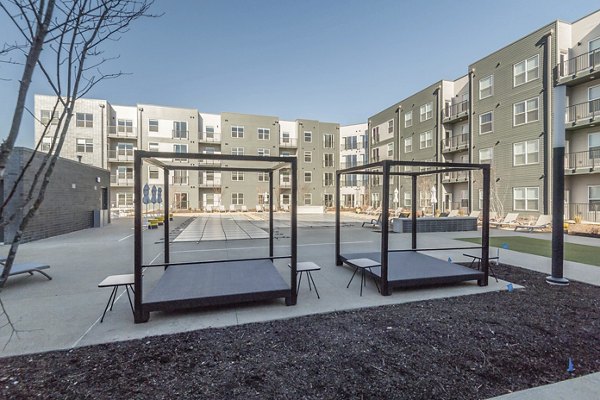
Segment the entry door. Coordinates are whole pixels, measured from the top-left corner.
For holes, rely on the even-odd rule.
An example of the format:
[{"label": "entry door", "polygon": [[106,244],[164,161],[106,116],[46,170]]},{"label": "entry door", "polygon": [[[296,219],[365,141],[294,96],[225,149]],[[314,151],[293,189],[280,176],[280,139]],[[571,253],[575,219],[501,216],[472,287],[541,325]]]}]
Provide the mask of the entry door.
[{"label": "entry door", "polygon": [[444,196],[444,210],[448,211],[451,210],[452,210],[452,193],[446,193]]}]

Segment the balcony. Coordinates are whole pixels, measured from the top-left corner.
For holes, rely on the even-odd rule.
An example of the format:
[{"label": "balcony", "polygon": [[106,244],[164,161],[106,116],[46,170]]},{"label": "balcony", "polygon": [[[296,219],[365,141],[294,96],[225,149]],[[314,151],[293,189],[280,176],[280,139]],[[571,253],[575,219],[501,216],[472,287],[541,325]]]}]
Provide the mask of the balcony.
[{"label": "balcony", "polygon": [[581,217],[583,221],[592,222],[600,222],[600,203],[595,201],[591,201],[588,203],[565,203],[565,219],[573,219],[577,216]]},{"label": "balcony", "polygon": [[599,77],[598,72],[600,68],[600,49],[585,53],[570,59],[564,61],[557,66],[558,83],[570,86],[591,80]]},{"label": "balcony", "polygon": [[220,188],[221,186],[221,180],[219,179],[216,179],[212,180],[201,180],[198,185],[201,188]]},{"label": "balcony", "polygon": [[200,132],[199,135],[199,139],[198,139],[200,143],[220,143],[221,141],[221,134],[219,133],[214,133]]},{"label": "balcony", "polygon": [[188,185],[188,176],[172,176],[171,179],[171,183],[173,184],[184,185]]},{"label": "balcony", "polygon": [[593,126],[600,121],[600,98],[586,102],[573,105],[566,108],[565,120],[566,124],[566,129],[573,130]]},{"label": "balcony", "polygon": [[469,143],[469,134],[459,134],[461,135],[452,136],[447,138],[442,141],[442,152],[445,153],[456,152],[454,151],[464,150],[468,149]]},{"label": "balcony", "polygon": [[444,114],[443,123],[449,123],[457,122],[468,119],[469,103],[468,99],[461,102],[451,105],[447,105],[444,110]]},{"label": "balcony", "polygon": [[364,165],[366,163],[363,161],[358,161],[356,162],[340,162],[340,169],[345,169],[353,167],[360,166]]},{"label": "balcony", "polygon": [[108,150],[108,161],[113,162],[134,162],[134,153],[135,149],[114,149],[112,150]]},{"label": "balcony", "polygon": [[341,144],[341,149],[342,151],[357,150],[361,150],[367,148],[364,146],[366,145],[361,142],[355,142],[357,143],[347,144]]},{"label": "balcony", "polygon": [[290,189],[291,187],[291,181],[284,181],[280,180],[279,187],[280,185],[280,188]]},{"label": "balcony", "polygon": [[297,148],[297,139],[295,138],[280,138],[279,147],[282,148]]},{"label": "balcony", "polygon": [[450,171],[452,172],[447,172],[443,174],[442,179],[442,183],[460,183],[467,182],[469,176],[467,171]]},{"label": "balcony", "polygon": [[[200,159],[202,160],[198,160],[198,165],[209,166],[216,166],[221,165],[221,161],[219,160],[204,160]],[[201,152],[201,154],[221,154],[221,152]]]},{"label": "balcony", "polygon": [[134,180],[133,173],[129,174],[126,174],[126,176],[112,175],[110,176],[110,180],[111,186],[128,187],[132,187],[134,184]]},{"label": "balcony", "polygon": [[593,149],[586,151],[569,153],[565,154],[565,173],[570,175],[575,174],[596,173],[600,173],[600,149]]},{"label": "balcony", "polygon": [[173,139],[188,140],[189,136],[189,131],[187,130],[172,130],[172,137]]},{"label": "balcony", "polygon": [[361,179],[356,176],[353,177],[347,176],[346,177],[342,176],[340,180],[340,186],[345,187],[356,187],[367,186],[367,180],[365,179]]},{"label": "balcony", "polygon": [[137,129],[132,127],[116,126],[108,126],[107,134],[109,138],[128,139],[137,139]]}]

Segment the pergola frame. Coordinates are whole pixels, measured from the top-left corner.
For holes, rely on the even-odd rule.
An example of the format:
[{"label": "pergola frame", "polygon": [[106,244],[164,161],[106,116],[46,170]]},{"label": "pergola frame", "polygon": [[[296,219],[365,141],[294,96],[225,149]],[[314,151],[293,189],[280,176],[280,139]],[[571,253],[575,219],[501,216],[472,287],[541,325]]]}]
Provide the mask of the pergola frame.
[{"label": "pergola frame", "polygon": [[[136,150],[134,156],[134,208],[135,212],[134,233],[134,313],[135,323],[146,322],[149,318],[149,310],[145,309],[143,301],[143,293],[142,272],[144,268],[153,267],[162,267],[166,269],[173,265],[185,265],[224,262],[261,260],[290,259],[290,293],[286,300],[286,305],[295,305],[297,301],[297,163],[296,157],[283,157],[215,154],[162,152],[155,152],[140,150]],[[175,170],[218,171],[268,172],[269,176],[269,257],[228,260],[217,260],[174,263],[170,263],[169,222],[169,180],[170,172]],[[144,161],[163,170],[164,220],[163,226],[164,234],[164,254],[163,263],[147,265],[143,264],[143,250],[142,227],[143,223],[141,194],[142,190],[142,169]],[[274,256],[274,227],[273,214],[274,172],[286,168],[291,169],[292,180],[291,185],[291,206],[290,210],[291,224],[291,254],[283,256]],[[228,161],[240,163],[251,163],[252,166],[181,165],[177,164],[168,164],[158,159],[183,159],[192,160],[213,161]],[[266,163],[276,164],[269,167],[254,167]],[[253,296],[254,299],[260,299],[260,296]],[[196,305],[203,305],[201,301]]]},{"label": "pergola frame", "polygon": [[[392,295],[388,280],[388,259],[387,254],[390,252],[443,250],[441,249],[417,249],[417,206],[416,202],[417,180],[419,176],[437,174],[453,171],[482,171],[483,175],[482,246],[480,247],[464,247],[464,249],[482,248],[481,263],[484,279],[480,284],[486,287],[488,283],[489,259],[489,216],[490,194],[490,165],[486,164],[403,161],[384,160],[377,162],[348,168],[336,171],[336,222],[335,239],[336,265],[342,265],[343,261],[341,257],[341,244],[340,213],[341,201],[340,197],[341,191],[340,181],[342,175],[382,175],[381,230],[381,295]],[[411,214],[412,222],[412,241],[410,250],[389,250],[389,216],[390,176],[404,176],[411,177],[412,183],[412,210]],[[428,167],[427,171],[392,171],[393,167],[403,168],[407,166],[414,167]]]}]

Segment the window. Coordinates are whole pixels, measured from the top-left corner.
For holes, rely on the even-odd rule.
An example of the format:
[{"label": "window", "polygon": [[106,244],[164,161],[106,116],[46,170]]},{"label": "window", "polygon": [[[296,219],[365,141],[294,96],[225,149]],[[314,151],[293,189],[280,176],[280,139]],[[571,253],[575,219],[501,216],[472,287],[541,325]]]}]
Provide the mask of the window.
[{"label": "window", "polygon": [[269,180],[269,173],[267,172],[258,172],[258,181],[261,182],[268,182]]},{"label": "window", "polygon": [[358,140],[357,136],[349,136],[344,138],[344,149],[347,150],[354,149],[358,149]]},{"label": "window", "polygon": [[412,110],[410,112],[406,112],[404,116],[404,123],[405,127],[411,127],[413,123],[412,120],[413,113]]},{"label": "window", "polygon": [[539,187],[517,187],[513,189],[513,209],[516,211],[537,211],[539,207]]},{"label": "window", "polygon": [[304,131],[304,142],[312,142],[312,132],[310,131]]},{"label": "window", "polygon": [[173,184],[187,185],[188,183],[188,171],[176,170],[174,170],[173,173],[172,180]]},{"label": "window", "polygon": [[41,151],[45,152],[49,152],[51,147],[52,142],[52,138],[46,137],[45,136],[42,140],[40,148]]},{"label": "window", "polygon": [[40,121],[44,126],[51,124],[57,125],[58,121],[58,111],[51,112],[53,111],[50,110],[41,110]]},{"label": "window", "polygon": [[485,134],[493,132],[493,113],[492,111],[479,115],[479,133],[481,134]]},{"label": "window", "polygon": [[133,202],[134,198],[133,197],[133,193],[117,193],[117,208],[133,207]]},{"label": "window", "polygon": [[244,172],[240,171],[232,171],[231,176],[231,180],[234,181],[244,181]]},{"label": "window", "polygon": [[433,131],[428,131],[420,134],[420,149],[428,148],[433,146]]},{"label": "window", "polygon": [[150,180],[158,180],[159,178],[159,169],[155,167],[149,167],[148,170],[148,176]]},{"label": "window", "polygon": [[287,151],[281,151],[280,154],[281,157],[287,157],[291,156],[291,152]]},{"label": "window", "polygon": [[588,205],[589,211],[600,211],[600,185],[595,185],[591,186],[588,186]]},{"label": "window", "polygon": [[234,138],[243,138],[244,136],[244,127],[242,126],[232,126],[231,129],[231,137]]},{"label": "window", "polygon": [[323,155],[323,163],[324,167],[334,167],[334,154],[330,153],[326,153],[324,154]]},{"label": "window", "polygon": [[[185,144],[174,144],[173,147],[173,151],[176,153],[187,153],[187,145]],[[188,160],[185,158],[174,158],[173,161],[178,161],[185,162]]]},{"label": "window", "polygon": [[214,126],[206,126],[205,131],[207,140],[208,139],[214,139],[215,130]]},{"label": "window", "polygon": [[159,124],[158,120],[156,120],[153,119],[149,120],[149,124],[148,128],[149,132],[159,132]]},{"label": "window", "polygon": [[388,145],[387,143],[387,153],[388,157],[393,157],[394,153],[394,145],[393,143],[389,143]]},{"label": "window", "polygon": [[120,133],[132,133],[133,131],[133,120],[119,119],[117,121],[117,131]]},{"label": "window", "polygon": [[433,113],[432,108],[433,104],[434,103],[430,102],[420,107],[420,121],[422,122],[432,118],[433,117]]},{"label": "window", "polygon": [[520,125],[536,121],[538,120],[539,103],[539,99],[538,97],[514,104],[514,126]]},{"label": "window", "polygon": [[404,192],[403,199],[404,197],[404,206],[412,206],[412,194],[409,192]]},{"label": "window", "polygon": [[231,152],[232,155],[244,155],[244,148],[242,147],[232,147]]},{"label": "window", "polygon": [[173,138],[178,139],[187,139],[188,135],[187,124],[187,122],[183,121],[174,121],[173,124]]},{"label": "window", "polygon": [[85,139],[79,138],[77,139],[76,140],[76,152],[81,153],[89,153],[93,152],[93,140],[91,139]]},{"label": "window", "polygon": [[588,43],[589,59],[589,63],[590,67],[594,67],[599,64],[600,64],[600,38],[595,38],[597,39],[590,40]]},{"label": "window", "polygon": [[258,156],[270,156],[270,149],[260,148],[258,148],[257,151]]},{"label": "window", "polygon": [[334,139],[333,134],[325,133],[323,136],[324,144],[324,148],[333,148],[334,146]]},{"label": "window", "polygon": [[93,126],[93,114],[89,113],[76,113],[76,127],[92,128]]},{"label": "window", "polygon": [[599,159],[600,157],[600,133],[592,133],[588,135],[588,147],[589,155],[588,157],[590,160],[595,159]]},{"label": "window", "polygon": [[539,76],[539,54],[532,57],[519,63],[515,64],[513,69],[514,85],[515,87],[525,83],[529,82],[538,78]]},{"label": "window", "polygon": [[388,133],[393,133],[394,131],[394,120],[392,119],[388,121]]},{"label": "window", "polygon": [[379,127],[376,127],[372,129],[372,143],[378,143],[380,140],[379,131]]},{"label": "window", "polygon": [[325,207],[333,207],[333,194],[326,194],[328,193],[324,194],[324,203]]},{"label": "window", "polygon": [[234,205],[243,205],[244,203],[244,194],[242,193],[232,193],[231,196],[231,204]]},{"label": "window", "polygon": [[310,193],[305,193],[304,196],[304,205],[311,205],[312,203],[312,194]]},{"label": "window", "polygon": [[479,81],[479,98],[480,100],[485,98],[490,97],[493,95],[493,75],[490,75],[490,76],[483,78]]},{"label": "window", "polygon": [[372,150],[372,162],[378,162],[379,160],[379,148],[376,148]]},{"label": "window", "polygon": [[304,174],[304,182],[307,183],[311,183],[312,181],[312,172],[308,171],[305,171]]},{"label": "window", "polygon": [[286,143],[286,144],[291,142],[290,137],[290,133],[285,131],[283,133],[282,131],[281,142],[282,143]]},{"label": "window", "polygon": [[429,191],[420,191],[419,194],[419,207],[423,208],[431,206],[431,195]]},{"label": "window", "polygon": [[291,199],[290,194],[282,194],[281,197],[281,204],[284,205],[290,205],[291,203]]},{"label": "window", "polygon": [[536,140],[526,141],[522,142],[514,143],[513,148],[513,162],[514,166],[524,165],[531,164],[535,164],[539,162],[539,141],[537,138]]},{"label": "window", "polygon": [[158,152],[159,150],[159,143],[153,142],[149,142],[148,145],[148,150],[152,152]]},{"label": "window", "polygon": [[305,151],[304,154],[304,162],[309,163],[313,162],[312,161],[312,152],[310,151]]},{"label": "window", "polygon": [[290,171],[288,170],[284,171],[281,171],[280,174],[280,181],[283,186],[289,186],[290,182]]},{"label": "window", "polygon": [[325,172],[323,176],[323,182],[324,186],[333,186],[334,182],[334,174],[331,172]]},{"label": "window", "polygon": [[[591,113],[597,113],[600,109],[600,85],[599,85],[588,88],[588,112]],[[600,51],[598,51],[598,58],[600,58]]]},{"label": "window", "polygon": [[131,167],[122,166],[118,166],[116,172],[117,178],[120,179],[132,179],[133,177],[133,168]]},{"label": "window", "polygon": [[404,141],[404,151],[405,153],[409,153],[412,152],[412,137],[408,138],[405,138]]},{"label": "window", "polygon": [[482,163],[491,163],[493,158],[493,148],[485,148],[479,150],[479,162]]},{"label": "window", "polygon": [[174,208],[177,209],[181,209],[183,210],[188,209],[188,194],[186,193],[177,192],[175,193],[174,194]]},{"label": "window", "polygon": [[261,140],[269,140],[270,138],[270,129],[266,128],[258,128],[258,139]]}]

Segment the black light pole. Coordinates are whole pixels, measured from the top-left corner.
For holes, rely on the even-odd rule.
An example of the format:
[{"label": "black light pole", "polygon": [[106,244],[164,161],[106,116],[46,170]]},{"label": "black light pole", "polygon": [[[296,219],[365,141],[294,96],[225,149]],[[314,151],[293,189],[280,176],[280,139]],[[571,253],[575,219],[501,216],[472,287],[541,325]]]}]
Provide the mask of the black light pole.
[{"label": "black light pole", "polygon": [[569,285],[569,280],[563,277],[564,247],[564,165],[565,143],[565,119],[564,114],[566,99],[566,86],[559,85],[554,87],[554,102],[553,131],[554,135],[553,139],[552,170],[552,266],[552,275],[546,278],[547,283],[555,285]]}]

